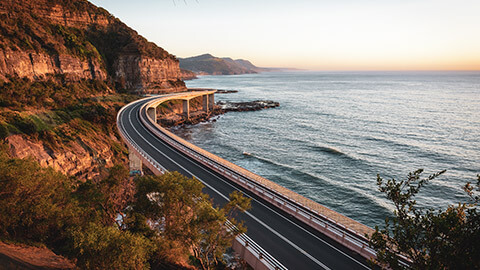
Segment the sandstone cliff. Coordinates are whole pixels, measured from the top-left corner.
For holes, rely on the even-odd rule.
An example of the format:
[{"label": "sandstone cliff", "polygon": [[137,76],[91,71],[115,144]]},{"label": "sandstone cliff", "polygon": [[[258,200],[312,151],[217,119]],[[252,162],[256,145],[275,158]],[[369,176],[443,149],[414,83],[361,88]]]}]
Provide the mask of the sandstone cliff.
[{"label": "sandstone cliff", "polygon": [[8,80],[10,76],[25,77],[34,80],[43,80],[56,75],[60,75],[70,81],[77,81],[85,79],[109,80],[118,87],[141,92],[180,91],[186,89],[181,77],[178,60],[172,55],[139,35],[133,30],[103,9],[99,8],[84,0],[1,0],[0,5],[0,80]]},{"label": "sandstone cliff", "polygon": [[[75,140],[63,146],[61,151],[56,151],[42,141],[36,141],[24,135],[17,134],[8,137],[6,140],[9,148],[9,155],[20,158],[25,158],[29,157],[36,160],[44,167],[50,166],[56,170],[68,175],[73,175],[77,176],[81,179],[96,179],[101,173],[101,168],[108,168],[114,166],[114,154],[111,145],[112,138],[99,138],[96,140],[89,140],[82,136],[78,136]],[[115,160],[116,164],[122,163],[121,161]],[[113,141],[119,142],[114,139]]]}]

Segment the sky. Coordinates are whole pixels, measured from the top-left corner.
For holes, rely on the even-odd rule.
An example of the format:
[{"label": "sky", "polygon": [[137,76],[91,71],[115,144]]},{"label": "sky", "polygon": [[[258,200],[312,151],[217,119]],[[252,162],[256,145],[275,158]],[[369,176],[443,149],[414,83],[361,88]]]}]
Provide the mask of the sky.
[{"label": "sky", "polygon": [[89,0],[94,4],[106,9],[149,40],[178,57],[187,57],[208,53],[220,57],[231,57],[235,59],[246,59],[260,67],[286,67],[315,70],[480,70],[480,0],[249,0]]}]

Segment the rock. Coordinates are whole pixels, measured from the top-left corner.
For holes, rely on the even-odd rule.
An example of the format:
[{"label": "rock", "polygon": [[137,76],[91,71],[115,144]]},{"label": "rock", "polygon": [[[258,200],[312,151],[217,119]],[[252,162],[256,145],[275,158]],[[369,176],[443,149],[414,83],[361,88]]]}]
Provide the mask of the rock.
[{"label": "rock", "polygon": [[227,94],[234,93],[238,93],[238,90],[229,90],[217,89],[216,94]]},{"label": "rock", "polygon": [[274,108],[279,106],[280,104],[277,102],[272,101],[268,100],[255,100],[257,101],[243,102],[235,102],[223,101],[219,101],[216,103],[222,110],[227,111],[253,111],[270,108]]},{"label": "rock", "polygon": [[107,138],[99,138],[93,141],[80,137],[70,143],[60,151],[55,151],[51,149],[42,141],[35,141],[23,135],[17,135],[8,136],[6,140],[8,146],[10,155],[17,158],[25,158],[30,157],[38,161],[40,165],[44,167],[51,166],[56,170],[68,175],[75,175],[82,179],[92,179],[98,177],[100,173],[99,170],[100,167],[111,167],[115,164],[112,159],[114,155]]},{"label": "rock", "polygon": [[25,77],[34,80],[39,80],[46,79],[48,75],[61,74],[65,75],[65,78],[70,81],[79,81],[83,79],[89,79],[104,80],[108,77],[106,71],[101,67],[101,63],[95,60],[82,60],[74,56],[65,54],[52,56],[47,54],[34,52],[18,51],[13,51],[9,49],[0,50],[0,79],[5,80],[7,76],[12,76]]},{"label": "rock", "polygon": [[0,242],[0,269],[58,269],[56,270],[65,269],[77,269],[77,267],[69,260],[62,256],[56,254],[48,248],[14,244],[9,244]]}]

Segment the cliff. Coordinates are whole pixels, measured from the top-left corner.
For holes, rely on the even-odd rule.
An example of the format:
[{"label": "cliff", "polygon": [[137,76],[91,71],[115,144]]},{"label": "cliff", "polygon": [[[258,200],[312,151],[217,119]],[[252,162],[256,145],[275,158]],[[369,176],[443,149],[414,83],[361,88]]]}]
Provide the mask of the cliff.
[{"label": "cliff", "polygon": [[178,60],[172,55],[139,35],[133,30],[103,9],[97,7],[85,0],[1,0],[0,5],[0,79],[5,81],[12,77],[24,77],[34,80],[45,80],[59,75],[70,81],[78,81],[87,79],[100,80],[107,80],[118,88],[149,93],[155,92],[181,91],[186,89],[182,80]]},{"label": "cliff", "polygon": [[191,80],[196,79],[198,78],[195,73],[195,72],[189,70],[181,69],[181,73],[183,81],[184,80]]}]

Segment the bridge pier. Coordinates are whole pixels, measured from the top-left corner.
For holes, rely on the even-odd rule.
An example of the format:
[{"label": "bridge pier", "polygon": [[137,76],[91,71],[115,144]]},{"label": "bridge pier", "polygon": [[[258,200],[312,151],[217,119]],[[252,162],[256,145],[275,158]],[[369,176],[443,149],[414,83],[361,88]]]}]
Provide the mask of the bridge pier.
[{"label": "bridge pier", "polygon": [[133,149],[129,149],[129,164],[130,174],[131,176],[138,175],[143,175],[142,166],[142,162],[140,158],[136,155],[134,150]]},{"label": "bridge pier", "polygon": [[208,96],[208,105],[207,103],[209,110],[213,110],[215,104],[214,95],[215,94],[209,94],[205,96]]},{"label": "bridge pier", "polygon": [[202,96],[203,100],[203,110],[207,113],[208,113],[210,109],[209,104],[209,99],[208,95],[204,95]]},{"label": "bridge pier", "polygon": [[155,121],[156,124],[157,122],[156,111],[156,107],[150,107],[148,108],[147,109],[147,114],[151,119]]},{"label": "bridge pier", "polygon": [[185,100],[183,100],[183,114],[186,116],[187,120],[190,118],[189,104],[189,100],[187,99]]}]

